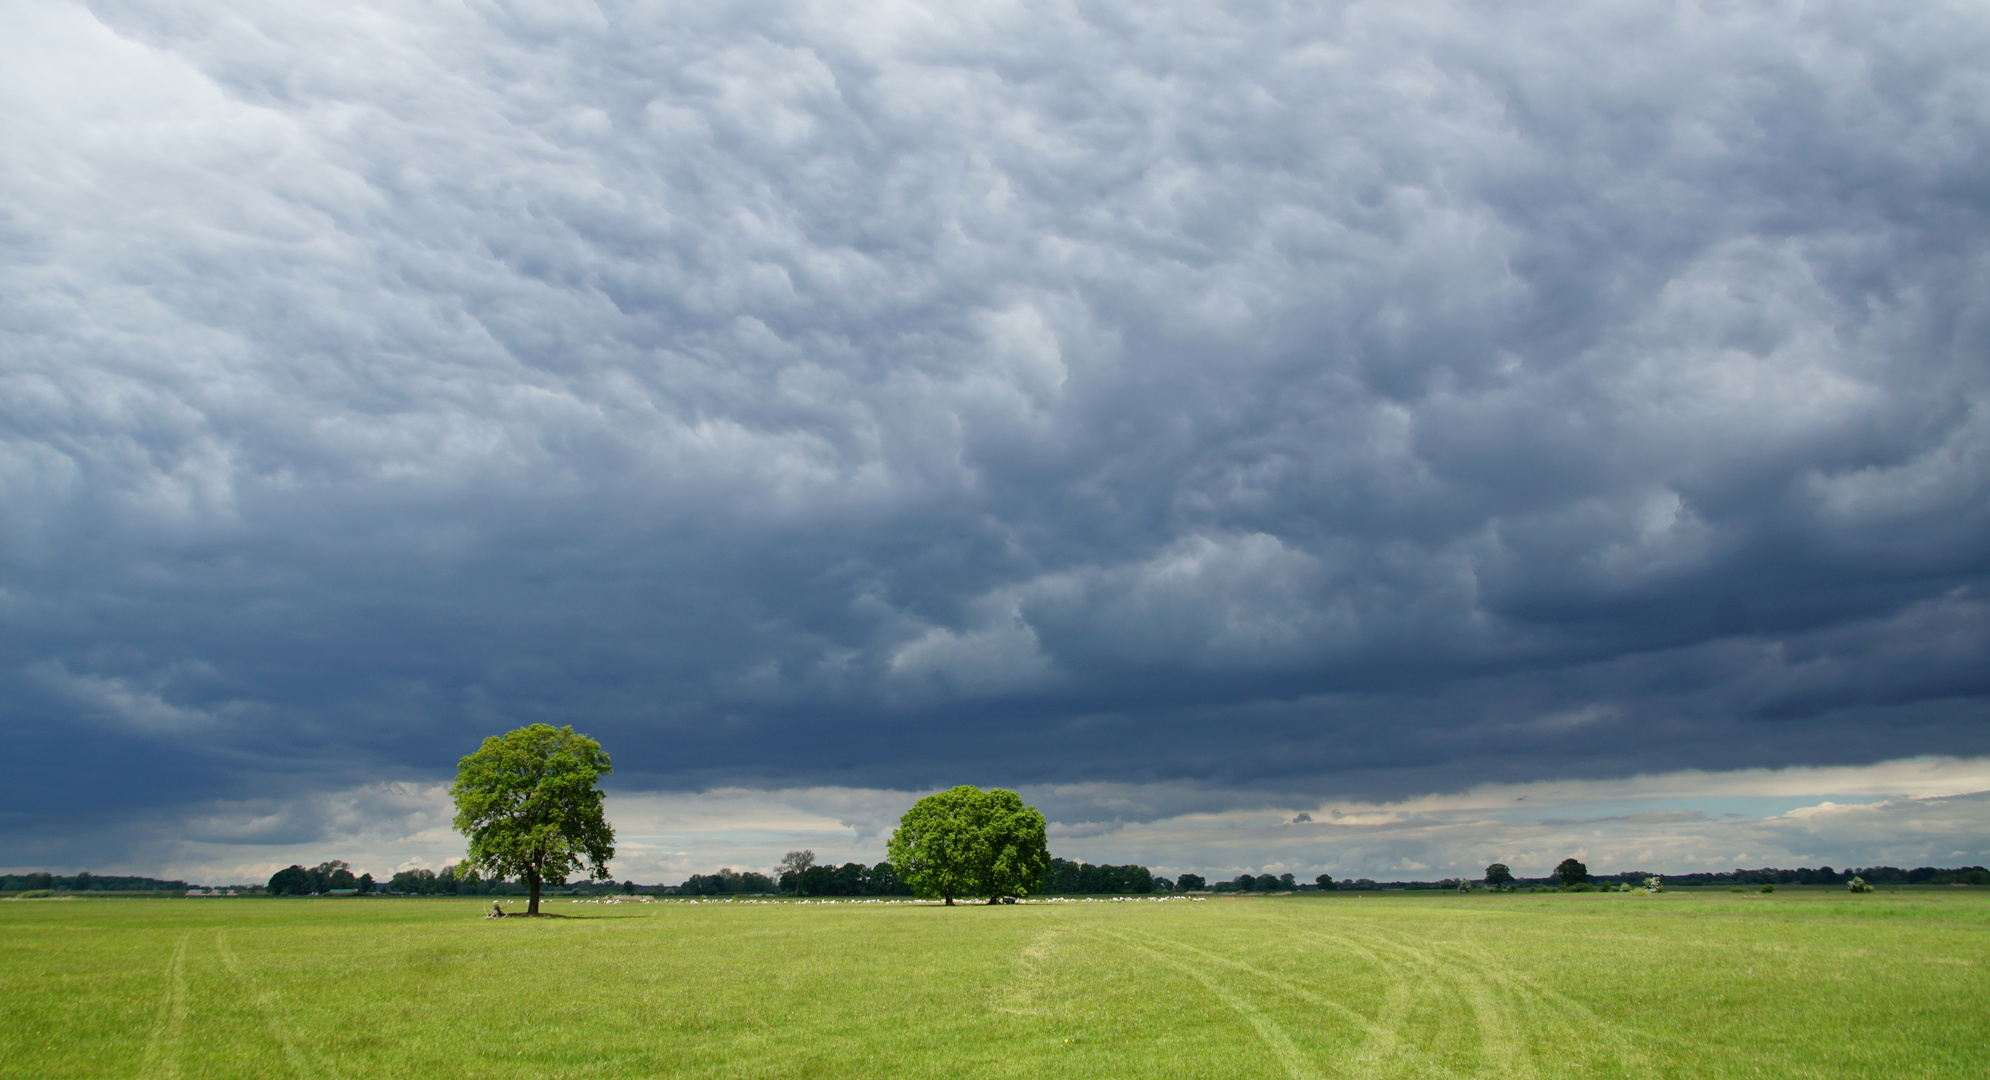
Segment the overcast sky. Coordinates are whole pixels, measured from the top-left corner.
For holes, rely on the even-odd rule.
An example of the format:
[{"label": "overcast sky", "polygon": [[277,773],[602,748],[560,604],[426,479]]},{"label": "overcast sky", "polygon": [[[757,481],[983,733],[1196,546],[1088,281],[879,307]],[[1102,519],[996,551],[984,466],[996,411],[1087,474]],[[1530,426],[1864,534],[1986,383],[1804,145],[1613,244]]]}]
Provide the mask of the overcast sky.
[{"label": "overcast sky", "polygon": [[482,737],[533,721],[574,724],[610,752],[625,876],[768,865],[789,845],[871,862],[909,799],[955,782],[1018,787],[1052,817],[1058,854],[1187,870],[1432,874],[1588,853],[1646,868],[1990,861],[1990,364],[1990,11],[1974,3],[984,3],[14,0],[0,48],[0,866],[251,877],[339,853],[376,872],[460,856],[439,787]]}]

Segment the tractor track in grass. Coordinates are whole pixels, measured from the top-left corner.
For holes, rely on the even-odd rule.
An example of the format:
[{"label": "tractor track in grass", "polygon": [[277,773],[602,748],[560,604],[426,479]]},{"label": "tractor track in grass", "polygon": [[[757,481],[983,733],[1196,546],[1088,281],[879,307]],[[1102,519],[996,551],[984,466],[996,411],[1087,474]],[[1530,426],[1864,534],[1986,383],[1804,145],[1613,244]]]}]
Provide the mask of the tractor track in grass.
[{"label": "tractor track in grass", "polygon": [[[1478,978],[1507,986],[1516,995],[1532,1002],[1540,1012],[1558,1014],[1573,1037],[1586,1042],[1593,1039],[1608,1043],[1616,1050],[1619,1066],[1627,1071],[1641,1075],[1648,1071],[1643,1064],[1646,1056],[1637,1043],[1638,1038],[1650,1041],[1653,1037],[1628,1026],[1603,1019],[1588,1007],[1552,987],[1503,966],[1479,944],[1447,941],[1447,955],[1454,959],[1441,962],[1433,957],[1431,962],[1448,964],[1454,971],[1469,971]],[[1405,943],[1402,947],[1412,949],[1418,947]]]},{"label": "tractor track in grass", "polygon": [[1363,928],[1358,936],[1346,932],[1302,931],[1294,937],[1344,948],[1360,948],[1381,963],[1401,970],[1442,1011],[1470,1015],[1480,1068],[1522,1078],[1538,1077],[1541,1070],[1537,1044],[1542,1041],[1541,1014],[1524,986],[1449,958],[1444,951],[1373,928]]},{"label": "tractor track in grass", "polygon": [[[1464,1071],[1418,1043],[1410,1024],[1419,1007],[1445,1007],[1447,995],[1472,1012],[1482,1031],[1481,1056],[1509,1075],[1533,1076],[1532,1059],[1520,1041],[1505,1033],[1512,1022],[1453,988],[1418,979],[1402,965],[1356,938],[1336,936],[1334,943],[1343,954],[1356,953],[1382,981],[1383,990],[1373,1018],[1317,987],[1245,960],[1162,935],[1137,932],[1092,931],[1090,935],[1114,940],[1188,973],[1230,1007],[1251,1019],[1260,1032],[1276,1023],[1252,1000],[1265,990],[1330,1014],[1359,1035],[1350,1053],[1330,1055],[1323,1066],[1312,1063],[1314,1071],[1353,1077],[1430,1077],[1458,1075]],[[1229,970],[1249,983],[1244,989],[1217,982],[1211,969]],[[1299,1054],[1303,1054],[1281,1027],[1278,1034]]]},{"label": "tractor track in grass", "polygon": [[1052,1013],[1038,1002],[1038,997],[1051,982],[1048,972],[1052,952],[1059,938],[1069,934],[1068,928],[1058,927],[1037,934],[1019,951],[1013,964],[1015,977],[999,987],[990,999],[990,1007],[1000,1013],[1019,1016],[1048,1016]]},{"label": "tractor track in grass", "polygon": [[[1643,1064],[1645,1056],[1636,1043],[1636,1038],[1648,1038],[1632,1028],[1602,1018],[1589,1008],[1560,991],[1502,965],[1480,945],[1462,941],[1447,943],[1446,960],[1431,955],[1431,962],[1445,965],[1455,972],[1464,972],[1482,980],[1498,983],[1509,988],[1514,995],[1531,1003],[1530,1012],[1556,1014],[1578,1044],[1599,1040],[1616,1048],[1619,1066],[1628,1071],[1641,1074],[1646,1071]],[[1415,949],[1419,946],[1404,942],[1402,948]]]},{"label": "tractor track in grass", "polygon": [[[1310,984],[1235,956],[1154,932],[1092,930],[1085,934],[1132,948],[1184,972],[1246,1020],[1295,1077],[1323,1072],[1362,1077],[1446,1076],[1494,1072],[1524,1080],[1557,1071],[1544,1063],[1603,1049],[1615,1075],[1649,1076],[1637,1031],[1607,1021],[1570,997],[1500,965],[1481,945],[1456,935],[1437,939],[1360,924],[1281,927],[1281,937],[1359,962],[1380,980],[1372,1017]],[[1282,996],[1328,1012],[1360,1036],[1351,1054],[1331,1058],[1323,1070],[1272,1016],[1265,993]],[[1469,1043],[1448,1051],[1441,1043],[1425,1046],[1431,1035],[1456,1030],[1449,1017],[1468,1018]],[[1236,979],[1221,979],[1221,971],[1234,972]]]},{"label": "tractor track in grass", "polygon": [[1615,1070],[1633,1075],[1647,1075],[1645,1056],[1636,1045],[1637,1032],[1598,1017],[1592,1010],[1554,989],[1502,965],[1482,947],[1464,939],[1435,940],[1399,930],[1365,928],[1359,936],[1310,928],[1294,936],[1342,946],[1385,950],[1396,962],[1416,972],[1420,979],[1443,983],[1470,1006],[1487,1065],[1517,1076],[1538,1075],[1541,1044],[1556,1045],[1558,1059],[1584,1048],[1609,1046]]},{"label": "tractor track in grass", "polygon": [[1457,1011],[1470,1015],[1482,1066],[1522,1078],[1539,1075],[1538,1057],[1533,1047],[1538,1030],[1537,1013],[1523,987],[1446,959],[1442,951],[1396,937],[1380,929],[1364,928],[1359,935],[1313,929],[1298,932],[1293,937],[1345,949],[1358,949],[1378,964],[1408,973],[1403,977],[1420,988],[1426,999],[1457,1004]]},{"label": "tractor track in grass", "polygon": [[1420,1009],[1453,1005],[1472,1014],[1480,1035],[1480,1056],[1508,1075],[1534,1076],[1533,1063],[1523,1044],[1505,1033],[1510,1026],[1484,999],[1447,982],[1439,983],[1370,945],[1380,944],[1386,952],[1395,952],[1390,944],[1346,935],[1296,934],[1330,942],[1341,955],[1356,954],[1382,981],[1383,989],[1373,1018],[1323,992],[1320,988],[1238,958],[1173,939],[1138,934],[1151,945],[1164,945],[1191,955],[1200,963],[1228,969],[1312,1007],[1328,1009],[1360,1031],[1362,1038],[1351,1054],[1334,1060],[1329,1070],[1335,1074],[1359,1077],[1451,1076],[1474,1070],[1459,1068],[1418,1043],[1411,1023]]},{"label": "tractor track in grass", "polygon": [[261,1015],[265,1026],[284,1057],[290,1072],[301,1079],[318,1075],[336,1076],[328,1061],[319,1060],[315,1069],[308,1067],[285,1020],[285,1012],[279,992],[265,988],[261,980],[244,968],[228,942],[228,930],[216,929],[215,942],[218,953],[229,972],[248,992]]},{"label": "tractor track in grass", "polygon": [[[1283,1026],[1249,1001],[1245,995],[1233,991],[1219,982],[1204,970],[1139,940],[1133,935],[1110,931],[1091,930],[1082,932],[1084,936],[1102,940],[1142,953],[1154,960],[1182,972],[1251,1026],[1259,1042],[1284,1065],[1289,1076],[1296,1080],[1310,1080],[1321,1075],[1319,1068],[1294,1042]],[[1172,946],[1180,944],[1165,939],[1158,944]]]},{"label": "tractor track in grass", "polygon": [[182,1074],[181,1048],[189,1007],[185,970],[186,955],[194,932],[188,931],[180,935],[168,964],[154,1024],[149,1035],[137,1075],[142,1080],[179,1080]]}]

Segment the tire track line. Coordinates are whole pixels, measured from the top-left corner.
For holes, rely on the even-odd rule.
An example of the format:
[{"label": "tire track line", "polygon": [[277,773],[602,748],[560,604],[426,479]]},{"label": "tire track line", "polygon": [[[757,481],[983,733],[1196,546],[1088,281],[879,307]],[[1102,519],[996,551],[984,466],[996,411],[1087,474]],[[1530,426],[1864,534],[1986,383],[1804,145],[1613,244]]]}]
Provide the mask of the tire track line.
[{"label": "tire track line", "polygon": [[1572,1033],[1578,1034],[1576,1026],[1599,1035],[1615,1045],[1621,1067],[1647,1075],[1650,1070],[1635,1040],[1641,1033],[1624,1025],[1605,1020],[1588,1007],[1562,993],[1531,978],[1502,968],[1480,947],[1461,947],[1460,956],[1470,955],[1489,977],[1513,987],[1517,991],[1568,1017]]},{"label": "tire track line", "polygon": [[[1384,957],[1372,947],[1370,941],[1352,934],[1308,931],[1297,935],[1327,942],[1344,952],[1356,954],[1386,981],[1386,988],[1374,1022],[1394,1033],[1397,1042],[1417,1007],[1429,994],[1428,987],[1414,983],[1405,973],[1400,963]],[[1368,1066],[1371,1072],[1381,1068],[1386,1043],[1371,1042],[1363,1047],[1358,1063]]]},{"label": "tire track line", "polygon": [[1373,930],[1373,940],[1392,949],[1431,978],[1445,983],[1472,1015],[1480,1055],[1485,1065],[1518,1077],[1531,1078],[1538,1075],[1538,1059],[1531,1046],[1524,996],[1506,983],[1488,979],[1484,973],[1450,961],[1439,951],[1390,939],[1386,930]]},{"label": "tire track line", "polygon": [[1401,1029],[1419,996],[1417,989],[1402,972],[1400,963],[1386,959],[1373,949],[1366,940],[1349,934],[1314,931],[1301,931],[1296,936],[1326,942],[1345,952],[1355,953],[1385,979],[1387,984],[1382,1005],[1377,1010],[1376,1023],[1392,1030]]},{"label": "tire track line", "polygon": [[189,1008],[185,972],[185,960],[193,930],[180,935],[167,968],[165,986],[137,1075],[144,1080],[177,1080],[182,1075],[181,1044]]},{"label": "tire track line", "polygon": [[[1372,1020],[1355,1008],[1323,995],[1310,986],[1226,955],[1206,950],[1178,940],[1140,935],[1146,943],[1130,941],[1125,934],[1099,931],[1106,936],[1118,938],[1155,956],[1162,955],[1147,946],[1157,943],[1189,954],[1206,964],[1232,969],[1275,987],[1308,1004],[1335,1013],[1361,1032],[1364,1038],[1352,1062],[1334,1070],[1360,1076],[1384,1076],[1395,1078],[1420,1073],[1451,1075],[1431,1054],[1401,1038],[1399,1017],[1406,1016],[1416,996],[1404,978],[1389,971],[1387,964],[1377,964],[1389,982],[1384,1009],[1397,1015],[1384,1019]],[[1195,973],[1199,981],[1210,984],[1203,971],[1175,957],[1167,958],[1173,966]]]},{"label": "tire track line", "polygon": [[1463,942],[1453,944],[1443,959],[1414,944],[1401,941],[1393,943],[1407,953],[1424,955],[1427,963],[1452,969],[1448,977],[1463,978],[1468,974],[1476,981],[1495,983],[1506,989],[1507,997],[1534,1005],[1527,1012],[1542,1021],[1533,1026],[1540,1030],[1554,1029],[1571,1047],[1592,1045],[1598,1040],[1610,1045],[1616,1054],[1618,1068],[1646,1076],[1651,1070],[1627,1030],[1596,1015],[1592,1010],[1564,994],[1533,979],[1507,969],[1481,947]]},{"label": "tire track line", "polygon": [[241,984],[248,988],[263,1017],[265,1024],[282,1053],[291,1073],[303,1080],[314,1075],[337,1076],[329,1061],[320,1062],[315,1070],[308,1068],[283,1020],[279,992],[264,989],[260,980],[244,969],[228,942],[226,928],[216,932],[216,944],[225,965]]},{"label": "tire track line", "polygon": [[1122,934],[1108,931],[1092,931],[1086,935],[1108,938],[1188,975],[1227,1007],[1249,1023],[1259,1039],[1284,1065],[1291,1080],[1315,1080],[1321,1075],[1314,1064],[1296,1045],[1277,1022],[1239,995],[1222,986],[1201,969]]},{"label": "tire track line", "polygon": [[1016,977],[998,986],[991,996],[990,1007],[997,1012],[1021,1016],[1051,1017],[1052,1011],[1037,1006],[1038,993],[1049,981],[1044,970],[1057,939],[1068,933],[1068,928],[1058,927],[1037,934],[1022,948],[1011,963]]},{"label": "tire track line", "polygon": [[[1538,1075],[1536,1060],[1524,1036],[1527,1027],[1513,1001],[1511,992],[1500,994],[1483,979],[1469,978],[1423,951],[1407,947],[1389,938],[1382,930],[1370,928],[1362,935],[1311,930],[1295,931],[1292,936],[1359,953],[1377,967],[1392,974],[1392,992],[1378,1020],[1399,1031],[1407,1024],[1416,999],[1408,993],[1395,994],[1395,986],[1408,986],[1408,977],[1398,974],[1405,965],[1419,970],[1423,996],[1432,1001],[1440,1015],[1447,1015],[1454,1003],[1471,1013],[1478,1046],[1477,1051],[1485,1066],[1524,1079]],[[1376,948],[1393,954],[1386,959]]]}]

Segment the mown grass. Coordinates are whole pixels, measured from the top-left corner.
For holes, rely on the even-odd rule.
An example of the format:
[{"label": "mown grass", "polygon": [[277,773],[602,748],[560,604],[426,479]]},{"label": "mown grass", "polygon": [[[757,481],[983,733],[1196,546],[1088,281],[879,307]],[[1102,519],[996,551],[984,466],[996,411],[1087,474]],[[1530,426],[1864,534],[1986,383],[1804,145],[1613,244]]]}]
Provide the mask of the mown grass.
[{"label": "mown grass", "polygon": [[482,921],[483,902],[443,900],[96,900],[0,902],[0,1075],[31,1076],[1054,1077],[1527,1077],[1990,1076],[1990,892],[1943,894],[1377,895],[945,908],[864,904],[549,904],[566,919]]}]

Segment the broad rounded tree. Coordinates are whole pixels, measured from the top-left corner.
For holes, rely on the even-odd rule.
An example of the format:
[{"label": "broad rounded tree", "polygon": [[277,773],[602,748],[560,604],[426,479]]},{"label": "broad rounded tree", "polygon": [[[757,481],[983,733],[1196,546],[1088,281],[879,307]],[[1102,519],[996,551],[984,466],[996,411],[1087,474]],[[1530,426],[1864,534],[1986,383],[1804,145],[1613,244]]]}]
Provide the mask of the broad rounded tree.
[{"label": "broad rounded tree", "polygon": [[528,914],[538,914],[541,884],[564,885],[569,875],[584,868],[593,879],[608,880],[607,862],[614,857],[613,832],[603,813],[603,792],[595,785],[598,777],[611,771],[609,759],[596,741],[565,727],[536,724],[484,740],[480,749],[460,760],[458,775],[450,790],[457,809],[453,826],[469,838],[468,856],[460,870],[482,870],[498,877],[520,876],[529,887]]},{"label": "broad rounded tree", "polygon": [[293,865],[275,873],[267,884],[266,891],[271,896],[294,895],[303,895],[309,892],[310,877],[308,872],[300,865]]},{"label": "broad rounded tree", "polygon": [[1586,866],[1575,858],[1567,858],[1557,865],[1555,872],[1561,883],[1562,887],[1571,887],[1586,882],[1589,876]]},{"label": "broad rounded tree", "polygon": [[1487,887],[1498,887],[1514,881],[1513,876],[1507,864],[1497,862],[1486,866],[1484,882]]},{"label": "broad rounded tree", "polygon": [[1038,888],[1050,864],[1044,817],[1012,791],[997,788],[985,792],[966,784],[920,799],[904,816],[888,843],[889,858],[899,880],[909,885],[917,896],[940,897],[951,907],[956,897],[986,896],[989,903],[1028,894]]}]

